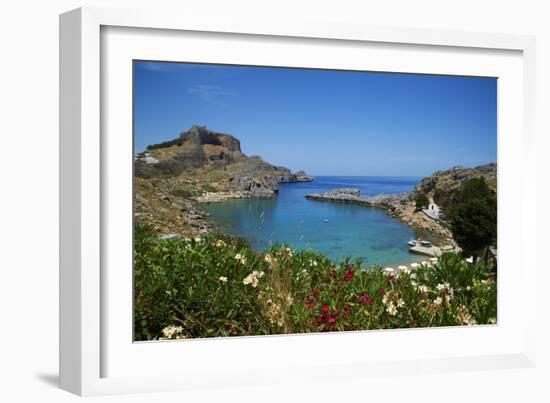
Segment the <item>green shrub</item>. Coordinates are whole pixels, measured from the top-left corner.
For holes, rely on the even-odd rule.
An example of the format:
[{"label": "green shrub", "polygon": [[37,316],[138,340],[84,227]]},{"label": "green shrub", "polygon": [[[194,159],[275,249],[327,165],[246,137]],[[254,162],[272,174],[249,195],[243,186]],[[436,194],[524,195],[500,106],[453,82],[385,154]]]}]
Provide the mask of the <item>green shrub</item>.
[{"label": "green shrub", "polygon": [[466,263],[459,255],[451,253],[443,255],[433,267],[423,266],[414,271],[404,271],[399,274],[389,275],[379,268],[364,269],[360,260],[345,259],[337,264],[322,255],[310,250],[296,251],[284,246],[274,246],[264,255],[254,252],[244,239],[211,233],[202,239],[159,239],[148,228],[136,227],[135,234],[134,304],[135,308],[134,332],[136,340],[152,340],[162,338],[233,336],[438,326],[491,323],[496,320],[496,283],[490,272],[480,265]]},{"label": "green shrub", "polygon": [[429,205],[429,200],[425,193],[416,193],[414,196],[415,205],[416,209],[420,209],[425,208]]},{"label": "green shrub", "polygon": [[147,150],[153,150],[158,149],[167,148],[171,147],[175,145],[180,146],[183,144],[183,140],[180,136],[178,138],[156,144],[154,144],[147,146]]},{"label": "green shrub", "polygon": [[454,238],[462,249],[465,256],[473,255],[475,257],[483,255],[484,251],[488,246],[496,244],[497,232],[497,199],[496,192],[490,188],[484,178],[472,178],[465,181],[459,189],[453,193],[447,204],[446,208],[447,214],[451,224],[451,228]]}]

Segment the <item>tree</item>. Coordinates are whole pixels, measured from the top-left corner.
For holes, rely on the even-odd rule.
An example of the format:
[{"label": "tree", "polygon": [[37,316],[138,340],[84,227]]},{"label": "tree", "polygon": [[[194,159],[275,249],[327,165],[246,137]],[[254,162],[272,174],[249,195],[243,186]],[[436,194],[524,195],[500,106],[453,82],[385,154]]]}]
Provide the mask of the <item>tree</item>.
[{"label": "tree", "polygon": [[427,207],[429,204],[429,200],[427,196],[423,193],[420,192],[415,194],[414,199],[416,207],[416,209],[421,209]]},{"label": "tree", "polygon": [[496,192],[490,189],[484,178],[472,178],[465,181],[459,189],[453,193],[448,201],[446,208],[454,239],[462,249],[464,255],[477,257],[482,256],[487,247],[496,243],[497,233],[497,201]]}]

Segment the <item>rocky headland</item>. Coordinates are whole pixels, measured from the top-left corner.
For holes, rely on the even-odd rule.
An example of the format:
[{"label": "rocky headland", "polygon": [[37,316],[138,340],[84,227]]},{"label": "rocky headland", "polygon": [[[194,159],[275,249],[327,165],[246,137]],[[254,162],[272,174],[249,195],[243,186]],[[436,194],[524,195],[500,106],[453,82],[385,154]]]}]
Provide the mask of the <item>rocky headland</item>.
[{"label": "rocky headland", "polygon": [[229,134],[212,131],[203,126],[194,125],[175,139],[163,143],[150,145],[146,150],[135,157],[134,164],[134,214],[137,222],[151,226],[159,234],[178,234],[182,236],[192,236],[206,232],[212,227],[206,212],[202,212],[198,203],[222,201],[233,198],[268,198],[276,196],[280,183],[308,182],[315,179],[303,171],[293,172],[287,168],[270,164],[258,156],[247,156],[242,151],[239,139]]},{"label": "rocky headland", "polygon": [[427,177],[423,178],[415,188],[413,193],[424,193],[432,200],[439,205],[443,206],[454,191],[460,187],[465,180],[472,178],[484,178],[490,188],[496,191],[497,185],[497,163],[491,163],[469,168],[458,166],[453,167],[447,170],[438,171]]},{"label": "rocky headland", "polygon": [[455,167],[445,171],[438,171],[431,175],[422,179],[413,191],[396,194],[380,194],[373,196],[362,196],[359,189],[349,188],[339,188],[323,193],[315,193],[307,195],[306,198],[313,200],[333,202],[358,204],[370,207],[384,209],[389,215],[419,231],[429,233],[437,244],[448,244],[455,245],[449,226],[444,220],[434,220],[415,207],[414,196],[418,193],[423,193],[432,201],[443,207],[455,190],[459,188],[466,179],[477,177],[483,177],[492,189],[496,190],[496,179],[497,167],[495,163],[490,163],[473,168]]}]

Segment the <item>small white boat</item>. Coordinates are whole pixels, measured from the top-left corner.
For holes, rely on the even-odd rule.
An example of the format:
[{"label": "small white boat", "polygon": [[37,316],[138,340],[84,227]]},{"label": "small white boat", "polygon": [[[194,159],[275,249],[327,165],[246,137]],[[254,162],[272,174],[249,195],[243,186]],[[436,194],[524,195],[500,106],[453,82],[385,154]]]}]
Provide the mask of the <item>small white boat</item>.
[{"label": "small white boat", "polygon": [[326,223],[330,220],[327,219],[323,219],[322,221]]},{"label": "small white boat", "polygon": [[417,241],[412,239],[407,242],[407,243],[409,247],[413,247],[417,245]]},{"label": "small white boat", "polygon": [[432,246],[431,242],[425,240],[421,240],[423,241],[420,241],[420,244],[423,246]]}]

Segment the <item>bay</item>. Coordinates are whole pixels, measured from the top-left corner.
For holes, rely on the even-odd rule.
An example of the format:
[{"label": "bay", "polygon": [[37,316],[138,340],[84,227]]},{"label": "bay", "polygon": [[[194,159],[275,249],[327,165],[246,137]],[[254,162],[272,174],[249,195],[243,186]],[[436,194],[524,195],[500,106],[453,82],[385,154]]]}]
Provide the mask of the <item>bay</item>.
[{"label": "bay", "polygon": [[357,205],[309,200],[304,197],[310,193],[320,193],[342,187],[360,188],[362,195],[375,195],[381,193],[397,193],[412,190],[421,178],[414,177],[352,176],[317,176],[313,182],[281,184],[279,194],[271,199],[238,199],[202,205],[204,209],[210,213],[210,217],[223,232],[244,237],[249,241],[254,249],[261,252],[269,248],[272,244],[286,244],[297,250],[310,248],[327,256],[336,262],[347,256],[364,260],[363,267],[372,265],[391,266],[418,261],[418,257],[408,252],[407,241],[416,236],[415,231],[409,227],[388,216],[384,210]]}]

